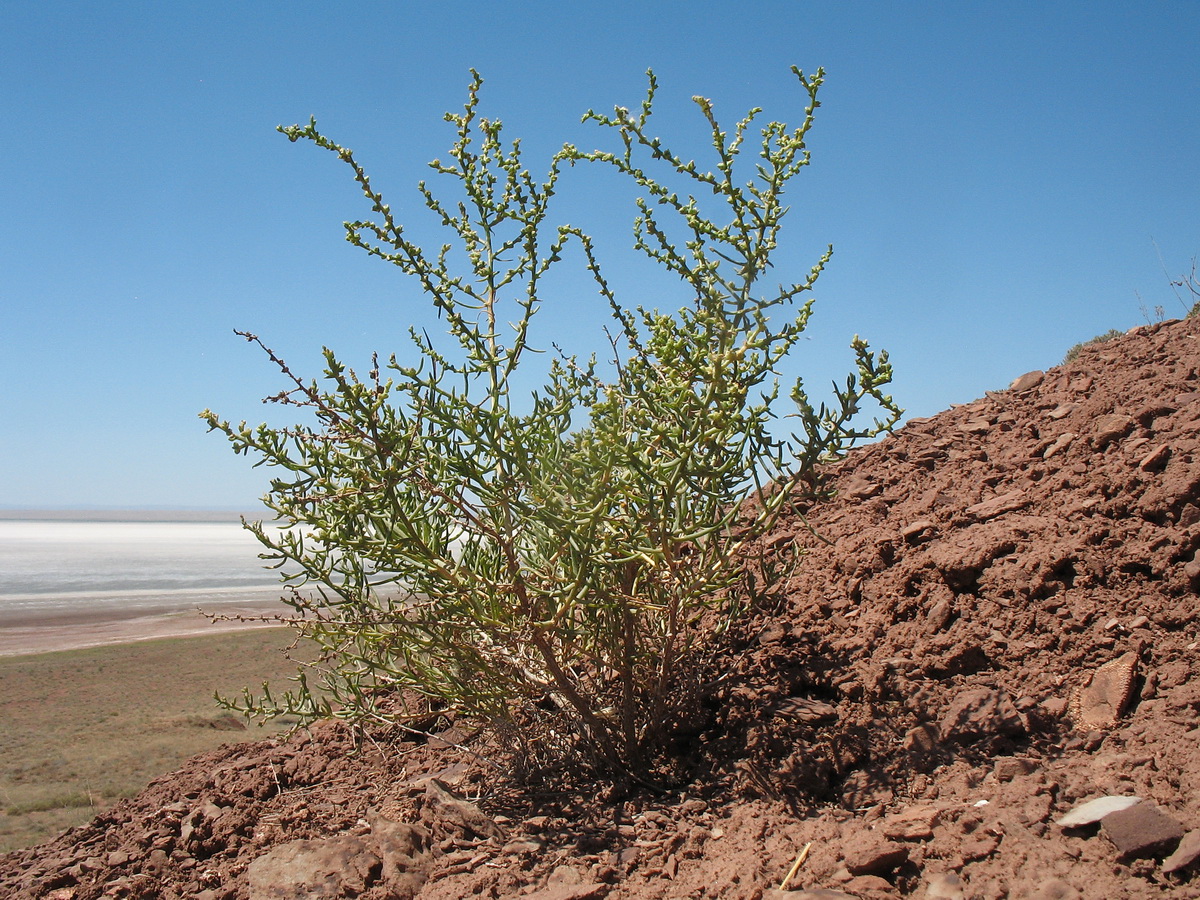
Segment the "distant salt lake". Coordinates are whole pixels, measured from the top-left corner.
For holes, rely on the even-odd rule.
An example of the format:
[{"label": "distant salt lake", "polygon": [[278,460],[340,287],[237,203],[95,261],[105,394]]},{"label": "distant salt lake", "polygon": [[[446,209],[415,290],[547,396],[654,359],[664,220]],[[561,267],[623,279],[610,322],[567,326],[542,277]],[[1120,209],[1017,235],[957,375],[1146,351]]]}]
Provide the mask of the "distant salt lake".
[{"label": "distant salt lake", "polygon": [[200,608],[217,614],[276,603],[282,593],[277,573],[263,568],[264,562],[257,557],[263,547],[232,516],[229,521],[85,521],[77,519],[13,518],[12,512],[0,520],[0,628],[59,618],[124,618],[167,615]]}]

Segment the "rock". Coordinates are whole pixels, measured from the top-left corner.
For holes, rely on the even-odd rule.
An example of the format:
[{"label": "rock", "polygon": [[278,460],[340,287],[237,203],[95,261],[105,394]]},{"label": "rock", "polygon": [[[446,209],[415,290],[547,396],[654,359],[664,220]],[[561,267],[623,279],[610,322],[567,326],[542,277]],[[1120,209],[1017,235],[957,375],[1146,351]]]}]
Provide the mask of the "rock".
[{"label": "rock", "polygon": [[904,846],[892,841],[872,836],[866,836],[858,846],[853,846],[846,852],[845,861],[846,869],[853,875],[874,875],[891,872],[908,860],[909,850]]},{"label": "rock", "polygon": [[1017,757],[1003,757],[996,760],[993,769],[993,774],[998,781],[1004,782],[1011,781],[1018,777],[1029,774],[1037,768],[1035,761],[1027,758]]},{"label": "rock", "polygon": [[1143,471],[1154,472],[1159,471],[1165,467],[1171,455],[1171,446],[1163,444],[1159,446],[1146,455],[1139,461],[1138,465]]},{"label": "rock", "polygon": [[798,890],[798,891],[771,889],[762,894],[762,900],[859,900],[859,898],[855,895],[836,890],[826,889]]},{"label": "rock", "polygon": [[1044,372],[1040,370],[1036,370],[1021,375],[1010,384],[1010,390],[1017,392],[1023,392],[1031,389],[1041,384],[1044,379]]},{"label": "rock", "polygon": [[852,499],[862,500],[871,498],[882,490],[882,485],[865,478],[854,476],[843,486],[842,496]]},{"label": "rock", "polygon": [[1164,860],[1162,869],[1164,873],[1168,874],[1185,869],[1193,864],[1200,856],[1200,830],[1192,830],[1185,835],[1174,852]]},{"label": "rock", "polygon": [[485,838],[505,838],[503,830],[496,822],[481,811],[478,806],[456,795],[443,783],[435,779],[428,779],[421,816],[449,825],[455,830],[464,831],[470,836]]},{"label": "rock", "polygon": [[889,839],[914,841],[919,840],[927,840],[933,837],[933,830],[939,819],[941,812],[938,808],[930,806],[919,806],[908,808],[887,818],[882,825],[882,833]]},{"label": "rock", "polygon": [[967,514],[981,521],[993,518],[1008,512],[1016,511],[1029,505],[1031,501],[1023,490],[1013,490],[973,505],[966,509]]},{"label": "rock", "polygon": [[785,700],[777,707],[776,715],[792,721],[809,724],[836,721],[838,717],[835,707],[825,702],[813,699],[796,697]]},{"label": "rock", "polygon": [[1099,450],[1105,447],[1114,440],[1124,436],[1134,424],[1134,420],[1131,416],[1123,414],[1110,414],[1099,417],[1095,422],[1095,429],[1092,439],[1092,446]]},{"label": "rock", "polygon": [[1142,802],[1141,797],[1108,795],[1085,802],[1074,807],[1055,823],[1064,828],[1078,828],[1098,823],[1106,816],[1112,813],[1126,809]]},{"label": "rock", "polygon": [[1026,731],[1025,723],[1008,694],[1003,691],[984,688],[978,688],[960,692],[950,704],[939,725],[939,731],[943,740],[961,743],[970,743],[986,737],[1020,735]]},{"label": "rock", "polygon": [[875,875],[862,875],[851,878],[842,885],[855,897],[872,897],[882,893],[890,896],[894,895],[895,887],[885,879]]},{"label": "rock", "polygon": [[985,859],[993,854],[999,846],[1000,838],[995,834],[988,832],[976,832],[963,839],[959,851],[964,861],[975,861]]},{"label": "rock", "polygon": [[925,723],[909,730],[902,740],[902,747],[911,752],[926,754],[933,752],[937,745],[939,734],[937,728],[931,724]]},{"label": "rock", "polygon": [[1061,452],[1065,451],[1075,439],[1078,436],[1073,432],[1066,432],[1061,435],[1043,451],[1042,455],[1044,459],[1049,459]]},{"label": "rock", "polygon": [[1112,728],[1117,722],[1132,698],[1133,685],[1137,670],[1138,656],[1136,652],[1130,651],[1096,669],[1087,682],[1078,687],[1072,694],[1069,705],[1069,714],[1079,731],[1105,730]]},{"label": "rock", "polygon": [[602,900],[609,892],[612,886],[602,883],[593,883],[580,885],[555,885],[524,896],[526,900]]},{"label": "rock", "polygon": [[390,889],[393,900],[408,900],[419,892],[425,881],[430,860],[429,848],[431,835],[424,827],[410,823],[398,823],[372,812],[367,818],[370,828],[370,833],[363,838],[382,860],[382,878]]},{"label": "rock", "polygon": [[1058,878],[1051,878],[1042,882],[1033,894],[1029,895],[1030,900],[1081,900],[1081,895],[1072,885]]},{"label": "rock", "polygon": [[1123,859],[1147,858],[1166,855],[1175,850],[1184,835],[1184,830],[1181,824],[1166,814],[1153,803],[1143,802],[1109,814],[1101,820],[1101,829],[1116,848]]},{"label": "rock", "polygon": [[901,535],[905,540],[914,541],[926,532],[933,532],[936,528],[936,523],[927,519],[918,519],[905,526],[901,531]]},{"label": "rock", "polygon": [[964,900],[964,884],[962,878],[954,872],[948,872],[931,876],[927,882],[925,895],[926,900]]},{"label": "rock", "polygon": [[306,900],[310,898],[340,898],[357,896],[380,880],[382,862],[361,837],[342,835],[320,840],[299,840],[277,846],[249,864],[245,873],[249,900]]}]

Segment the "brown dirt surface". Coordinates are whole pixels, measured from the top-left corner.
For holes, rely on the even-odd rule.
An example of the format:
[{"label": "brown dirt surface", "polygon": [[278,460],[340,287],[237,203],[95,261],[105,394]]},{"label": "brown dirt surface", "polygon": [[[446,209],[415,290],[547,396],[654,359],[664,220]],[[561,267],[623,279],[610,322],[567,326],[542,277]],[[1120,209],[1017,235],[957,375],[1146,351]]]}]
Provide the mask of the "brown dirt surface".
[{"label": "brown dirt surface", "polygon": [[[229,746],[199,757],[93,820],[50,842],[0,858],[0,896],[8,898],[192,898],[220,900],[296,897],[582,900],[881,898],[1200,898],[1200,680],[1194,677],[1200,634],[1200,319],[1139,327],[1120,340],[1085,348],[1071,364],[1018,378],[1013,387],[905,427],[886,440],[856,451],[829,473],[837,497],[813,504],[763,542],[757,565],[783,575],[722,645],[720,688],[707,700],[708,720],[689,748],[690,781],[666,793],[582,784],[516,788],[471,754],[471,734],[454,729],[439,742],[381,734],[357,744],[344,726],[324,722],[289,739]],[[1085,801],[1111,795],[1139,797],[1141,802],[1084,824],[1064,829],[1056,821]],[[784,891],[779,886],[807,847]]]}]

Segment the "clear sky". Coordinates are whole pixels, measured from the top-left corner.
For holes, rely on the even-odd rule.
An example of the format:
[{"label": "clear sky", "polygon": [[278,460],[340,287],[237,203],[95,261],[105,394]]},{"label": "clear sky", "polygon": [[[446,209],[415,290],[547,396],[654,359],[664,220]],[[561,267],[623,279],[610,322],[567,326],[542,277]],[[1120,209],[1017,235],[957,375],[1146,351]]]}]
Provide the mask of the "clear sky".
[{"label": "clear sky", "polygon": [[[896,399],[916,417],[998,390],[1027,370],[1055,366],[1073,343],[1156,316],[1183,314],[1163,272],[1180,275],[1200,250],[1200,4],[1193,2],[702,2],[248,2],[12,2],[0,9],[0,507],[252,507],[266,480],[195,417],[207,406],[232,419],[284,421],[258,401],[284,384],[234,327],[258,332],[300,371],[315,376],[322,344],[363,369],[371,351],[405,351],[407,325],[433,321],[405,276],[344,243],[341,222],[368,213],[344,166],[309,144],[291,144],[273,128],[316,116],[323,130],[353,149],[403,218],[425,235],[413,185],[453,139],[440,114],[463,105],[470,66],[484,74],[483,110],[523,139],[534,171],[564,141],[603,147],[608,137],[578,119],[585,110],[640,103],[648,66],[659,76],[658,127],[680,153],[704,157],[703,125],[689,97],[703,93],[730,123],[755,104],[770,118],[799,122],[804,100],[787,67],[828,71],[806,171],[792,187],[790,231],[776,261],[780,280],[800,277],[829,242],[835,257],[819,284],[811,337],[793,363],[816,397],[851,363],[847,343],[858,332],[893,355]],[[628,301],[673,308],[684,302],[670,282],[656,283],[629,251],[632,206],[607,172],[575,169],[564,192],[563,217],[596,234]],[[543,345],[559,338],[578,350],[604,350],[601,310],[585,281],[565,281],[561,297],[548,297]]]}]

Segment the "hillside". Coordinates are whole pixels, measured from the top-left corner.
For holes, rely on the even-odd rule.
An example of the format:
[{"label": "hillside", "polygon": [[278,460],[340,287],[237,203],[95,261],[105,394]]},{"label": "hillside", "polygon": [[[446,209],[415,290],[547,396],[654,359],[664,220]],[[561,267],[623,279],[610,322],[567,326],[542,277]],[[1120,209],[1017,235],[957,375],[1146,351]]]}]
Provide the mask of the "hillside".
[{"label": "hillside", "polygon": [[[1137,328],[1121,339],[1087,348],[1069,365],[1019,377],[1010,388],[906,426],[884,441],[854,452],[828,474],[837,495],[784,522],[763,544],[757,564],[786,575],[720,648],[709,719],[694,743],[689,783],[666,794],[565,783],[518,791],[477,757],[471,733],[442,722],[441,740],[368,740],[358,749],[343,727],[326,722],[287,741],[239,744],[200,757],[89,823],[41,846],[0,857],[0,896],[16,898],[363,898],[593,900],[922,897],[949,900],[1200,897],[1200,682],[1195,673],[1200,636],[1200,318]],[[1058,821],[1082,802],[1109,795],[1139,797],[1141,802],[1094,822],[1065,828]],[[784,892],[776,889],[807,844],[810,850]]]}]

